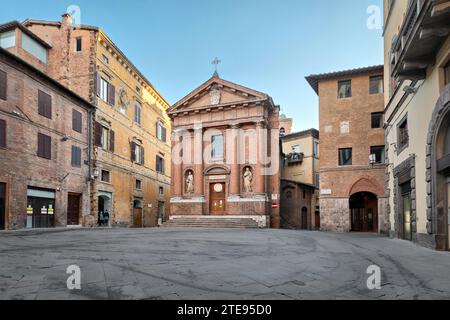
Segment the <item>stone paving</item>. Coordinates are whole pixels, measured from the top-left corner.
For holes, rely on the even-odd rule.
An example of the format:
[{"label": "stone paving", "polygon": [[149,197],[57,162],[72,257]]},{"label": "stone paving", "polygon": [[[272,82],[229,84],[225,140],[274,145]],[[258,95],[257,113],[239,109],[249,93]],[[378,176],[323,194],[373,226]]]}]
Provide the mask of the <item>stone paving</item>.
[{"label": "stone paving", "polygon": [[[0,299],[208,299],[244,299],[249,300],[284,299],[450,299],[450,253],[432,251],[404,241],[390,239],[370,234],[342,234],[277,230],[141,229],[64,229],[51,231],[36,231],[0,232]],[[370,265],[379,265],[382,271],[382,290],[368,290],[366,282],[369,275],[365,272]],[[74,263],[81,268],[81,290],[68,291],[66,268]]]}]

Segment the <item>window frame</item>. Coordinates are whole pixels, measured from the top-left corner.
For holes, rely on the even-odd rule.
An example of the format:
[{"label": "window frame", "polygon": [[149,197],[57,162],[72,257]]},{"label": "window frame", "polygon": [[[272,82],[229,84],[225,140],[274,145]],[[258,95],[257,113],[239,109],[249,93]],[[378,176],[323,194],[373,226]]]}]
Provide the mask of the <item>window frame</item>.
[{"label": "window frame", "polygon": [[[353,166],[353,148],[351,147],[348,148],[339,148],[338,151],[338,163],[339,167]],[[343,163],[341,163],[341,152],[343,151],[347,151],[350,150],[350,155],[349,160]],[[345,163],[349,161],[351,162],[349,163]]]},{"label": "window frame", "polygon": [[82,113],[75,109],[72,109],[72,129],[76,132],[80,133],[81,135],[83,132],[82,127],[83,117]]},{"label": "window frame", "polygon": [[82,52],[83,48],[83,44],[82,37],[76,37],[75,40],[75,52],[78,53]]},{"label": "window frame", "polygon": [[99,96],[100,99],[107,103],[109,103],[109,85],[110,85],[109,81],[104,78],[105,77],[100,77],[100,81]]},{"label": "window frame", "polygon": [[37,147],[37,156],[44,159],[51,160],[52,160],[52,150],[51,146],[52,142],[51,136],[49,136],[39,132],[38,134]]},{"label": "window frame", "polygon": [[319,146],[319,142],[315,141],[313,143],[313,156],[315,159],[319,159],[319,152],[320,154]]},{"label": "window frame", "polygon": [[[384,76],[382,75],[375,75],[369,77],[369,94],[372,95],[384,94]],[[380,81],[376,83],[378,84],[381,83],[381,93],[378,89],[380,89],[380,87],[378,85],[377,87],[377,91],[375,92],[372,91],[372,81]]]},{"label": "window frame", "polygon": [[7,140],[7,121],[3,119],[0,119],[0,138],[3,134],[3,137],[4,138],[0,139],[0,149],[7,149],[8,145]]},{"label": "window frame", "polygon": [[383,150],[380,161],[376,158],[376,163],[374,164],[384,164],[385,162],[386,157],[385,146],[371,146],[370,149],[370,153],[371,155],[374,154],[377,156],[379,155],[373,151],[376,149]]},{"label": "window frame", "polygon": [[52,118],[52,96],[49,94],[41,90],[38,90],[38,113],[41,117],[42,116],[51,120]]},{"label": "window frame", "polygon": [[134,123],[139,124],[137,125],[142,126],[142,105],[140,102],[136,101],[135,100],[134,107],[134,115],[133,119]]},{"label": "window frame", "polygon": [[[397,154],[399,154],[409,146],[409,129],[408,118],[408,114],[406,114],[398,124],[397,127]],[[402,128],[406,123],[406,129]],[[404,130],[407,132],[402,132],[402,130]]]},{"label": "window frame", "polygon": [[135,189],[138,190],[142,190],[142,180],[138,179],[136,179],[135,182]]},{"label": "window frame", "polygon": [[[352,81],[351,79],[349,80],[339,80],[338,83],[338,89],[337,98],[340,100],[344,99],[348,99],[352,98]],[[346,90],[345,92],[345,96],[343,97],[340,96],[341,88],[342,84],[343,86],[345,84],[349,84],[349,90]]]},{"label": "window frame", "polygon": [[[372,113],[371,114],[371,128],[374,129],[379,129],[383,128],[384,117],[384,113],[382,112],[374,112]],[[377,127],[374,126],[374,116],[380,116],[379,121],[379,126]]]},{"label": "window frame", "polygon": [[73,145],[72,144],[71,151],[71,166],[77,168],[81,168],[82,162],[82,150],[80,147]]},{"label": "window frame", "polygon": [[7,93],[8,89],[8,75],[6,71],[0,70],[0,80],[3,81],[4,81],[4,88],[0,87],[1,88],[4,90],[0,91],[0,100],[2,100],[7,101],[8,95]]},{"label": "window frame", "polygon": [[156,172],[161,174],[165,174],[165,158],[157,154],[156,157],[156,166],[155,168]]},{"label": "window frame", "polygon": [[110,128],[107,127],[102,125],[101,144],[102,149],[109,151],[110,147]]},{"label": "window frame", "polygon": [[[212,135],[211,138],[211,158],[214,160],[223,160],[224,158],[224,138],[223,134],[218,134],[216,135]],[[214,143],[219,143],[214,139],[218,138],[219,136],[221,139],[221,143],[220,148],[221,146],[221,151],[218,155],[216,151],[216,146],[219,146]]]},{"label": "window frame", "polygon": [[[100,174],[101,174],[100,178],[101,182],[105,183],[109,183],[111,182],[111,178],[110,171],[102,169]],[[108,179],[104,179],[105,175],[106,175]]]}]

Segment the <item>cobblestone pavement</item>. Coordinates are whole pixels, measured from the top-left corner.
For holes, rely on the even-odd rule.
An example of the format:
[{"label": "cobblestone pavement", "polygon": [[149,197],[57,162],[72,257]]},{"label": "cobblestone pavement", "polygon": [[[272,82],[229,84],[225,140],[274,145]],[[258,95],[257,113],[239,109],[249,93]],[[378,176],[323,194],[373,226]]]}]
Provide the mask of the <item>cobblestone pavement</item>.
[{"label": "cobblestone pavement", "polygon": [[[341,234],[276,230],[133,229],[73,230],[66,229],[51,231],[24,231],[0,233],[0,299],[228,299],[425,299],[450,298],[450,253],[432,251],[404,241],[390,239],[368,234]],[[369,275],[365,272],[370,265],[379,265],[382,271],[382,290],[368,290],[366,282]],[[81,268],[81,290],[69,291],[66,286],[68,266],[74,264]]]}]

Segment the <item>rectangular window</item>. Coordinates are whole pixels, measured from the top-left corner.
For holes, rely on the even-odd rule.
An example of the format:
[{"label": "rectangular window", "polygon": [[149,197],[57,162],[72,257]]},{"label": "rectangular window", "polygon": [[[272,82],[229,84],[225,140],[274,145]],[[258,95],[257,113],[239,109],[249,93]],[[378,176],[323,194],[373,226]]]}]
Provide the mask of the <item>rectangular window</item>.
[{"label": "rectangular window", "polygon": [[37,156],[43,158],[50,160],[51,160],[51,137],[40,133],[38,133],[38,147]]},{"label": "rectangular window", "polygon": [[6,121],[2,119],[0,119],[0,148],[7,148],[7,143],[6,130],[7,128]]},{"label": "rectangular window", "polygon": [[134,122],[140,125],[141,125],[141,119],[142,107],[137,101],[134,106]]},{"label": "rectangular window", "polygon": [[166,128],[164,126],[161,122],[158,122],[156,126],[157,128],[157,138],[161,141],[166,142]]},{"label": "rectangular window", "polygon": [[102,54],[102,59],[103,63],[108,64],[109,64],[109,58],[107,56],[103,55]]},{"label": "rectangular window", "polygon": [[156,155],[156,172],[164,174],[165,172],[165,163],[164,158],[160,157],[161,156]]},{"label": "rectangular window", "polygon": [[131,142],[131,161],[135,163],[142,164],[143,166],[144,162],[144,148],[140,145],[134,142]]},{"label": "rectangular window", "polygon": [[136,180],[136,183],[135,188],[138,190],[142,190],[142,181],[140,180]]},{"label": "rectangular window", "polygon": [[344,81],[339,81],[338,84],[338,97],[339,99],[350,98],[352,97],[351,82],[351,80],[346,80]]},{"label": "rectangular window", "polygon": [[318,188],[320,185],[320,175],[321,174],[317,173],[315,175],[315,184]]},{"label": "rectangular window", "polygon": [[314,142],[314,151],[313,149],[314,158],[319,159],[319,144],[318,142]]},{"label": "rectangular window", "polygon": [[375,160],[377,164],[381,164],[385,163],[385,147],[383,146],[372,146],[370,150],[370,154],[373,155],[375,155]]},{"label": "rectangular window", "polygon": [[160,196],[164,196],[164,187],[160,186],[159,189],[159,194]]},{"label": "rectangular window", "polygon": [[444,69],[445,75],[445,83],[446,85],[450,83],[450,60],[445,67]]},{"label": "rectangular window", "polygon": [[110,105],[113,106],[115,105],[115,88],[106,78],[102,77],[97,73],[96,76],[96,86],[97,96],[104,101]]},{"label": "rectangular window", "polygon": [[384,93],[384,80],[383,76],[373,76],[371,77],[370,78],[370,94],[372,95],[376,94],[380,94]]},{"label": "rectangular window", "polygon": [[371,116],[371,128],[373,129],[378,128],[382,128],[383,126],[383,114],[382,112],[378,112],[376,113],[372,113]]},{"label": "rectangular window", "polygon": [[352,148],[341,148],[343,149],[339,149],[339,166],[347,166],[352,165]]},{"label": "rectangular window", "polygon": [[76,44],[75,42],[75,48],[76,52],[81,52],[82,50],[82,39],[81,37],[77,37],[75,40]]},{"label": "rectangular window", "polygon": [[292,148],[292,152],[298,154],[300,153],[300,145],[293,145]]},{"label": "rectangular window", "polygon": [[99,96],[103,101],[108,102],[108,88],[109,84],[108,81],[103,78],[100,78],[100,87]]},{"label": "rectangular window", "polygon": [[74,146],[72,146],[71,161],[72,168],[73,167],[81,167],[81,148]]},{"label": "rectangular window", "polygon": [[108,150],[109,150],[109,129],[105,127],[102,127],[101,141],[101,145],[103,149]]},{"label": "rectangular window", "polygon": [[405,117],[399,125],[398,127],[397,136],[397,152],[400,153],[403,149],[407,147],[409,143],[409,139],[408,124],[407,117]]},{"label": "rectangular window", "polygon": [[38,111],[39,115],[41,115],[50,119],[52,119],[52,101],[51,96],[39,90],[38,93]]},{"label": "rectangular window", "polygon": [[102,182],[106,182],[109,183],[110,181],[110,172],[105,170],[102,170],[101,173],[101,180]]},{"label": "rectangular window", "polygon": [[212,136],[211,143],[212,147],[211,151],[211,155],[213,159],[223,159],[224,153],[224,145],[223,136],[221,135],[214,135],[216,136]]},{"label": "rectangular window", "polygon": [[7,100],[7,73],[1,70],[0,71],[0,99],[5,100]]},{"label": "rectangular window", "polygon": [[74,109],[73,108],[72,117],[72,129],[77,132],[82,133],[82,114],[76,110]]},{"label": "rectangular window", "polygon": [[15,31],[11,31],[7,32],[0,34],[0,47],[1,47],[5,49],[13,47],[16,45],[16,35]]},{"label": "rectangular window", "polygon": [[48,53],[46,48],[26,34],[22,32],[22,48],[29,53],[44,63],[47,64],[48,58]]}]

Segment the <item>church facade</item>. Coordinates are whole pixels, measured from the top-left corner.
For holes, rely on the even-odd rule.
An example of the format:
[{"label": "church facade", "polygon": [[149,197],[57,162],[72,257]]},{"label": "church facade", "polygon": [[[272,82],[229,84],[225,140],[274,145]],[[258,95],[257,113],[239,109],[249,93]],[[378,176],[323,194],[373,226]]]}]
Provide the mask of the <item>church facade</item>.
[{"label": "church facade", "polygon": [[279,157],[279,106],[275,105],[271,97],[266,94],[222,79],[215,73],[213,77],[171,107],[168,112],[172,122],[172,195],[170,208],[171,218],[192,216],[197,217],[211,216],[215,218],[228,218],[232,217],[249,218],[257,222],[259,227],[271,227],[278,228],[280,224],[279,211],[280,166]]}]

